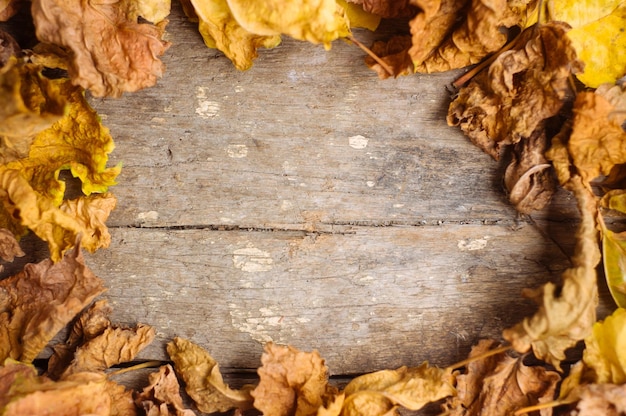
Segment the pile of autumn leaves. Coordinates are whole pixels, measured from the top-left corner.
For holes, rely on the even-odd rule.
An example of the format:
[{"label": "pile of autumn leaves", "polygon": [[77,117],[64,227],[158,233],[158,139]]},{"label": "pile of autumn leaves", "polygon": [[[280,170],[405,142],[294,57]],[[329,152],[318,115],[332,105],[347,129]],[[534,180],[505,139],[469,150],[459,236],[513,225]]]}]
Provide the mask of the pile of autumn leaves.
[{"label": "pile of autumn leaves", "polygon": [[[154,85],[165,69],[159,58],[170,45],[164,38],[169,2],[129,0],[94,3],[76,0],[6,0],[0,3],[0,22],[9,19],[21,8],[30,8],[39,43],[24,51],[6,32],[0,32],[0,257],[7,262],[23,254],[15,238],[30,230],[49,244],[50,258],[0,282],[0,408],[5,415],[37,414],[160,415],[193,414],[182,406],[177,376],[184,381],[187,393],[201,412],[256,409],[268,415],[392,415],[399,406],[416,411],[431,402],[441,401],[448,415],[524,413],[540,407],[543,413],[592,414],[626,414],[626,309],[619,309],[602,323],[595,321],[598,296],[596,268],[602,258],[611,293],[619,306],[626,307],[626,235],[609,230],[606,212],[626,212],[626,90],[615,81],[626,73],[625,43],[626,1],[604,0],[586,6],[567,0],[546,1],[541,11],[534,0],[350,0],[265,1],[221,0],[182,0],[184,11],[197,24],[207,46],[220,49],[240,70],[250,68],[259,48],[277,47],[283,35],[329,47],[336,38],[354,41],[352,27],[375,29],[381,18],[394,18],[411,32],[373,45],[366,62],[382,78],[421,72],[442,71],[484,62],[467,79],[450,106],[447,123],[460,126],[471,140],[491,156],[510,160],[504,179],[512,203],[524,214],[546,206],[558,183],[575,194],[582,217],[571,267],[564,272],[560,286],[549,283],[525,294],[538,303],[537,313],[503,332],[506,346],[484,340],[473,349],[468,360],[444,369],[427,365],[378,372],[357,377],[341,390],[329,384],[327,369],[320,355],[271,344],[265,346],[258,385],[233,390],[224,383],[217,364],[203,348],[178,338],[166,347],[174,366],[164,365],[150,376],[150,385],[136,393],[116,384],[111,367],[131,361],[156,335],[148,325],[122,329],[109,321],[110,308],[104,301],[92,302],[106,289],[85,265],[80,248],[92,251],[109,246],[110,238],[105,223],[116,202],[108,187],[114,184],[121,167],[107,167],[108,154],[113,150],[113,140],[83,95],[114,97]],[[560,371],[567,350],[584,340],[583,359],[569,370],[567,378],[542,366],[527,366],[522,362],[527,352]],[[60,330],[74,320],[67,343],[56,345],[43,376],[31,364]],[[60,171],[68,171],[82,183],[82,196],[67,200]],[[67,77],[48,78],[46,69],[66,70]],[[596,90],[577,88],[576,81]]]}]

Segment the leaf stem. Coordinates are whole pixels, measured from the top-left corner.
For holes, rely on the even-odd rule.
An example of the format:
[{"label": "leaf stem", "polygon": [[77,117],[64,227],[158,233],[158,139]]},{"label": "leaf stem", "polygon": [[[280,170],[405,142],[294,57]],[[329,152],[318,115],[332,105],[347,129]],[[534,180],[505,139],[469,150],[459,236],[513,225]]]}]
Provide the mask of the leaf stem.
[{"label": "leaf stem", "polygon": [[351,35],[346,37],[347,39],[355,44],[365,52],[377,62],[390,76],[394,76],[392,68],[383,60],[366,46]]},{"label": "leaf stem", "polygon": [[163,361],[154,360],[145,362],[129,367],[119,369],[108,374],[108,377],[123,374],[127,372],[133,371],[146,368],[155,368],[163,365]]},{"label": "leaf stem", "polygon": [[504,353],[512,348],[509,346],[502,346],[476,356],[467,358],[468,359],[463,360],[445,368],[445,370],[450,372],[455,369],[463,367],[470,363],[484,359],[497,354]]},{"label": "leaf stem", "polygon": [[532,412],[544,409],[552,408],[573,403],[577,401],[577,399],[569,399],[565,399],[557,400],[538,404],[521,408],[515,411],[513,415],[518,416]]}]

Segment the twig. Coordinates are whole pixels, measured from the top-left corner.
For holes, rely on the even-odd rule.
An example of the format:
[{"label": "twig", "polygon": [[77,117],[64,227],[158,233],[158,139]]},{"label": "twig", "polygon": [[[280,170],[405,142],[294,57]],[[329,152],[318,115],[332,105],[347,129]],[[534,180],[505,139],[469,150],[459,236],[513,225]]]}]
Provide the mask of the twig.
[{"label": "twig", "polygon": [[146,368],[155,368],[160,366],[164,363],[162,361],[154,360],[153,361],[149,361],[145,362],[129,367],[120,369],[112,372],[108,374],[109,377],[118,375],[123,374],[127,372],[133,371]]},{"label": "twig", "polygon": [[503,53],[509,50],[516,45],[520,35],[517,36],[517,37],[507,44],[500,49],[499,51],[487,58],[453,82],[453,86],[458,89],[465,85],[468,82],[475,76],[485,68],[489,66]]},{"label": "twig", "polygon": [[482,354],[472,357],[466,359],[445,368],[445,370],[450,372],[455,369],[466,366],[466,365],[479,360],[487,358],[491,356],[506,352],[512,348],[509,346],[502,346],[491,350],[490,350]]},{"label": "twig", "polygon": [[378,63],[390,76],[394,76],[392,68],[388,64],[372,51],[362,43],[352,36],[351,35],[346,37],[347,39],[355,44],[364,51]]}]

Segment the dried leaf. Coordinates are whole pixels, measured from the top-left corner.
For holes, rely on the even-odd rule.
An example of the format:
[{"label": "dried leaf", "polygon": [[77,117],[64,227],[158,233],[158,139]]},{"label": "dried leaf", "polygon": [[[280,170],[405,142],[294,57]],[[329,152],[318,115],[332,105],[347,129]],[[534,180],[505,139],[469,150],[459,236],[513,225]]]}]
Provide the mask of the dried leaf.
[{"label": "dried leaf", "polygon": [[349,2],[346,0],[336,0],[336,2],[345,12],[349,27],[354,28],[364,28],[374,32],[379,25],[381,20],[380,15],[373,14],[364,10],[362,7],[354,3]]},{"label": "dried leaf", "polygon": [[67,203],[61,209],[65,190],[65,182],[58,179],[60,170],[69,169],[73,175],[81,180],[83,193],[88,196],[94,193],[104,192],[114,183],[121,167],[107,168],[108,154],[113,150],[114,144],[108,130],[100,124],[98,116],[85,100],[82,89],[72,86],[68,80],[54,80],[50,82],[69,103],[66,116],[38,134],[30,147],[28,157],[13,161],[0,167],[0,192],[6,213],[0,212],[0,225],[16,233],[20,232],[19,225],[28,227],[49,244],[52,260],[58,260],[62,252],[73,245],[78,235],[83,235],[83,246],[89,251],[108,246],[110,238],[103,224],[109,212],[114,206],[114,198],[110,195],[89,198]]},{"label": "dried leaf", "polygon": [[248,70],[252,65],[252,61],[258,56],[257,49],[261,47],[272,48],[280,45],[281,39],[279,35],[271,35],[267,36],[252,33],[242,27],[235,19],[226,0],[191,0],[199,21],[199,30],[207,47],[216,48],[223,52],[233,63],[238,70]]},{"label": "dried leaf", "polygon": [[601,383],[622,384],[626,383],[626,309],[620,308],[602,322],[596,322],[593,326],[593,332],[585,340],[586,349],[583,354],[583,361],[586,367],[592,371],[593,375],[592,380],[596,383]]},{"label": "dried leaf", "polygon": [[[21,257],[25,255],[19,244],[12,233],[8,230],[0,228],[0,259],[6,262],[12,262],[15,257]],[[0,263],[0,273],[3,269],[3,267]]]},{"label": "dried leaf", "polygon": [[224,382],[217,363],[205,350],[189,341],[176,336],[167,346],[167,351],[174,364],[176,371],[184,381],[187,394],[194,400],[199,410],[206,413],[223,412],[235,408],[246,410],[252,408],[252,398],[249,394],[253,386],[245,386],[239,390],[234,390],[228,387]]},{"label": "dried leaf", "polygon": [[7,21],[18,12],[21,6],[23,6],[24,0],[0,0],[0,22]]},{"label": "dried leaf", "polygon": [[555,182],[552,176],[551,166],[544,155],[548,145],[544,128],[538,128],[529,138],[523,138],[513,146],[513,160],[507,167],[504,177],[504,182],[509,194],[509,200],[520,213],[528,214],[535,210],[540,210],[547,205],[555,191]]},{"label": "dried leaf", "polygon": [[10,399],[10,393],[12,385],[19,379],[27,382],[36,378],[37,376],[37,369],[32,365],[22,363],[13,359],[7,358],[4,362],[2,366],[0,366],[0,409],[4,408]]},{"label": "dried leaf", "polygon": [[605,277],[611,294],[616,303],[620,307],[626,307],[626,233],[615,233],[607,229],[603,229],[602,236],[602,252],[604,271]]},{"label": "dried leaf", "polygon": [[270,36],[285,34],[299,40],[307,41],[316,44],[321,42],[328,49],[332,41],[350,35],[349,23],[346,18],[344,10],[333,0],[266,0],[262,2],[250,0],[226,0],[236,21],[246,30],[257,35]]},{"label": "dried leaf", "polygon": [[[502,353],[469,364],[467,374],[457,376],[458,398],[448,401],[450,415],[468,416],[473,415],[509,415],[521,408],[552,400],[560,377],[556,372],[550,371],[541,366],[527,366],[523,364],[521,357],[516,359]],[[489,350],[494,344],[490,341],[484,341],[472,350],[470,357],[479,355]]]},{"label": "dried leaf", "polygon": [[595,267],[599,263],[600,255],[597,243],[597,233],[595,221],[597,210],[595,198],[592,192],[579,176],[572,176],[567,185],[575,194],[581,214],[581,223],[576,234],[576,247],[572,262],[573,266],[561,274],[562,284],[560,288],[552,283],[547,283],[539,289],[525,292],[527,296],[534,299],[539,305],[539,309],[535,314],[503,332],[503,336],[511,343],[514,349],[521,353],[525,353],[532,347],[535,356],[560,369],[560,363],[565,357],[565,350],[573,346],[588,335],[596,318],[596,310],[598,299]]},{"label": "dried leaf", "polygon": [[267,415],[285,416],[292,415],[300,416],[315,415],[324,402],[326,394],[332,391],[328,383],[328,371],[323,360],[317,351],[309,352],[300,351],[290,346],[280,346],[270,342],[265,345],[264,352],[261,358],[262,366],[257,370],[260,377],[260,384],[250,393],[254,399],[254,407]]},{"label": "dried leaf", "polygon": [[19,63],[16,58],[10,58],[5,66],[0,68],[0,100],[3,104],[0,108],[0,165],[2,165],[27,156],[29,148],[36,134],[48,128],[63,117],[66,109],[66,99],[56,83],[49,80],[41,75],[42,66]]},{"label": "dried leaf", "polygon": [[[394,76],[415,72],[438,72],[463,67],[480,62],[483,58],[503,47],[507,39],[507,29],[515,26],[524,27],[528,24],[528,15],[536,6],[536,2],[532,0],[513,1],[501,0],[490,1],[482,0],[415,0],[410,3],[422,10],[410,22],[411,36],[406,37],[407,41],[394,40],[395,44],[410,42],[410,46],[400,52],[396,47],[393,55],[378,52],[386,48],[378,42],[372,49],[389,64],[403,62],[405,66],[397,66]],[[366,63],[378,73],[379,77],[384,78],[388,76],[373,59],[366,57]]]},{"label": "dried leaf", "polygon": [[149,377],[149,386],[145,387],[142,392],[136,395],[135,403],[145,411],[146,416],[194,416],[195,414],[192,410],[184,408],[182,399],[180,395],[180,386],[172,368],[169,364],[160,367],[158,372],[151,373]]},{"label": "dried leaf", "polygon": [[523,138],[529,138],[542,124],[544,120],[557,114],[569,89],[569,75],[581,68],[570,42],[566,35],[567,25],[556,22],[552,22],[533,29],[528,29],[521,34],[514,48],[499,55],[487,71],[483,71],[466,87],[461,90],[457,98],[451,103],[448,113],[448,125],[459,125],[472,142],[496,159],[500,157],[502,146],[518,143]]},{"label": "dried leaf", "polygon": [[324,405],[318,409],[316,416],[340,416],[342,412],[343,405],[345,401],[345,393],[339,393],[330,400],[328,404]]},{"label": "dried leaf", "polygon": [[564,21],[570,24],[573,28],[568,34],[579,57],[585,64],[584,72],[577,74],[578,79],[589,87],[596,88],[604,83],[613,83],[626,74],[626,34],[623,29],[626,25],[626,2],[622,0],[605,0],[587,1],[583,3],[566,0],[554,0],[547,2],[550,19]]},{"label": "dried leaf", "polygon": [[417,9],[412,5],[410,0],[347,0],[353,3],[361,5],[366,12],[380,16],[384,18],[389,18],[410,17],[416,14]]},{"label": "dried leaf", "polygon": [[585,385],[579,392],[579,401],[576,406],[576,411],[571,413],[572,415],[585,416],[617,416],[626,414],[626,385],[600,384]]},{"label": "dried leaf", "polygon": [[10,357],[25,362],[30,362],[39,354],[57,332],[69,322],[98,295],[105,291],[101,280],[97,277],[84,265],[84,260],[80,248],[76,247],[73,251],[68,252],[61,261],[55,264],[50,260],[45,260],[37,264],[29,264],[17,275],[0,281],[0,345],[0,361]]},{"label": "dried leaf", "polygon": [[621,126],[626,119],[626,86],[623,88],[611,85],[603,85],[594,92],[582,92],[577,95],[574,105],[572,131],[567,145],[570,157],[583,178],[588,182],[601,175],[609,175],[613,167],[619,164],[626,163],[626,133]]},{"label": "dried leaf", "polygon": [[[96,96],[119,96],[124,92],[134,91],[154,85],[163,72],[165,65],[157,58],[163,54],[170,44],[161,40],[166,22],[162,21],[156,25],[138,22],[140,10],[136,5],[142,2],[127,1],[103,2],[72,0],[33,0],[31,9],[36,29],[37,38],[42,41],[64,47],[71,51],[71,63],[68,70],[74,83],[88,89]],[[150,17],[162,16],[162,12],[153,11]],[[169,2],[161,2],[163,6],[169,8]]]},{"label": "dried leaf", "polygon": [[410,410],[418,410],[427,404],[455,394],[451,373],[447,370],[434,367],[430,367],[426,362],[418,367],[412,368],[402,367],[396,370],[384,370],[360,376],[352,380],[342,392],[346,395],[342,415],[346,416],[369,415],[393,415],[398,405]]},{"label": "dried leaf", "polygon": [[[12,36],[8,33],[0,29],[0,68],[1,68],[8,63],[11,57],[17,57],[21,50],[18,44]],[[2,8],[2,0],[0,0],[0,9]],[[2,13],[0,10],[0,15]]]}]

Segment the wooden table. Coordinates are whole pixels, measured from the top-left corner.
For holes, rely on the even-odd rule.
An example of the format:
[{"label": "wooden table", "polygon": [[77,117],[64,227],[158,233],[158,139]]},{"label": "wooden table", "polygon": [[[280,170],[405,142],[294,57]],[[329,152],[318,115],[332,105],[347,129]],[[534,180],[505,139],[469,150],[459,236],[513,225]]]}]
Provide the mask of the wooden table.
[{"label": "wooden table", "polygon": [[[142,353],[140,359],[167,359],[163,345],[175,336],[186,337],[208,349],[228,374],[258,368],[263,342],[272,341],[322,353],[333,376],[345,376],[428,361],[444,366],[464,358],[480,337],[500,337],[501,331],[535,310],[532,304],[520,296],[521,289],[556,280],[567,265],[577,218],[573,198],[562,190],[549,208],[530,217],[520,217],[508,203],[501,181],[504,164],[491,159],[468,141],[459,129],[446,126],[445,118],[451,94],[445,87],[460,74],[417,75],[382,81],[363,64],[363,52],[353,45],[337,41],[330,50],[288,39],[278,48],[262,52],[251,70],[239,73],[220,52],[205,48],[194,24],[187,21],[176,2],[167,29],[172,46],[165,55],[166,74],[155,87],[116,99],[90,99],[117,142],[110,164],[122,162],[123,170],[113,191],[120,201],[109,222],[113,241],[110,248],[87,257],[89,266],[107,282],[107,297],[114,306],[114,320],[125,324],[146,323],[156,327],[158,340]],[[355,35],[368,45],[374,35],[359,30]]]}]

